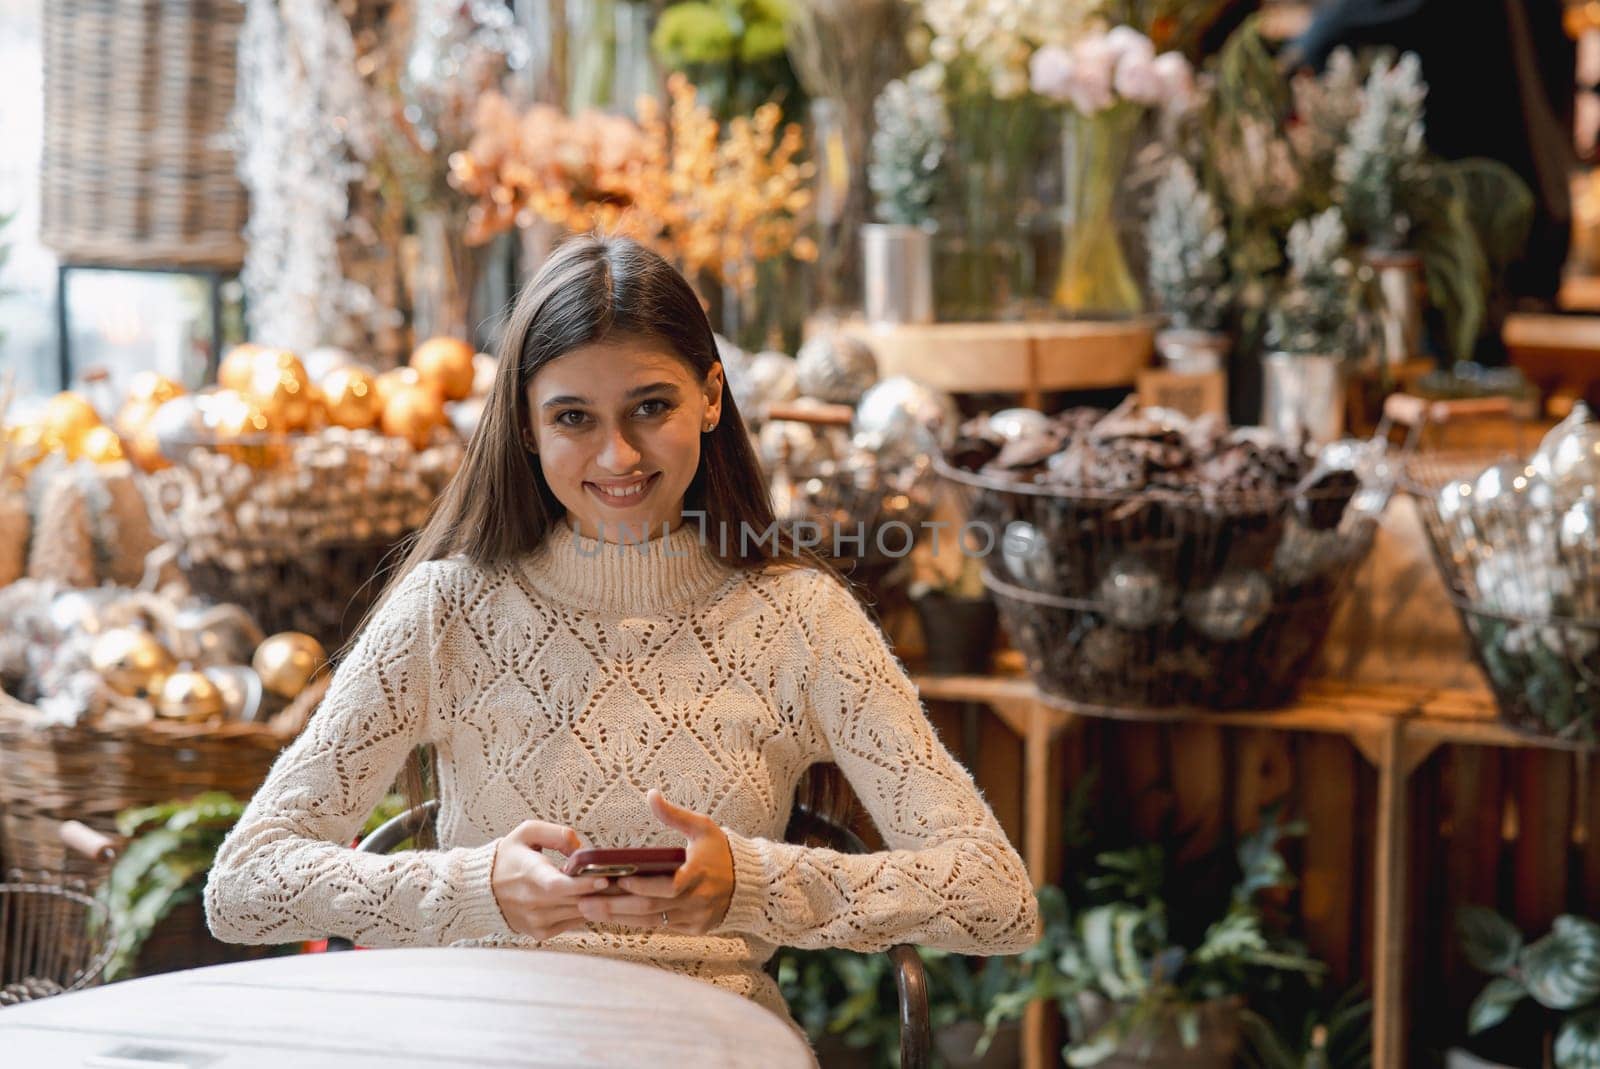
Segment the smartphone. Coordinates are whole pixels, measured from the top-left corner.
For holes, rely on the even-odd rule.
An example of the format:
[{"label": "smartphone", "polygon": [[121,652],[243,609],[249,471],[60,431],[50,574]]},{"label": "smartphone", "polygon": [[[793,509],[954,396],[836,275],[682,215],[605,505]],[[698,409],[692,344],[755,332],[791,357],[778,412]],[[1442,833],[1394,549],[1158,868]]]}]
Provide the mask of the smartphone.
[{"label": "smartphone", "polygon": [[569,877],[609,877],[673,875],[685,862],[686,852],[684,848],[660,848],[580,849],[569,857],[563,871]]}]

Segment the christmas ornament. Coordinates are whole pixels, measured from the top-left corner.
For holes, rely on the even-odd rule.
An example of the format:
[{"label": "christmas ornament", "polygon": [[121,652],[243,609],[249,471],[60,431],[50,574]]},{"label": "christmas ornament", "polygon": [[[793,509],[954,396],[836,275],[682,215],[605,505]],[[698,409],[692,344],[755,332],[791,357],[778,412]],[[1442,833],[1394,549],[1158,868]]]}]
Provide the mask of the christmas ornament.
[{"label": "christmas ornament", "polygon": [[759,456],[769,472],[785,464],[793,471],[808,471],[824,460],[831,459],[832,451],[828,446],[828,439],[811,425],[791,420],[773,420],[763,425],[757,437]]},{"label": "christmas ornament", "polygon": [[412,354],[409,363],[419,374],[423,380],[435,384],[445,400],[460,401],[471,395],[475,376],[473,364],[474,350],[469,344],[456,338],[436,337],[423,342]]},{"label": "christmas ornament", "polygon": [[102,621],[107,605],[118,595],[112,588],[100,588],[66,590],[51,599],[48,614],[49,620],[58,633],[64,635],[75,631],[97,636],[103,629]]},{"label": "christmas ornament", "polygon": [[283,458],[283,450],[267,439],[275,428],[272,419],[253,398],[230,390],[222,390],[207,397],[202,411],[207,428],[219,444],[219,452],[251,467],[264,468],[272,466]]},{"label": "christmas ornament", "polygon": [[386,400],[381,417],[381,429],[385,435],[406,439],[417,450],[425,449],[436,431],[447,423],[443,401],[434,389],[425,384],[401,389]]},{"label": "christmas ornament", "polygon": [[1034,409],[1012,408],[994,413],[988,420],[988,429],[1007,444],[1020,439],[1038,437],[1042,439],[1050,430],[1052,423],[1050,417]]},{"label": "christmas ornament", "polygon": [[742,375],[729,374],[729,385],[734,394],[736,404],[748,417],[761,418],[767,405],[791,401],[799,396],[798,373],[793,359],[781,353],[769,351],[757,354],[749,359]]},{"label": "christmas ornament", "polygon": [[153,692],[174,669],[175,663],[168,651],[149,633],[138,628],[124,627],[109,630],[98,637],[91,648],[90,661],[92,666],[118,694],[131,697]]},{"label": "christmas ornament", "polygon": [[904,460],[914,455],[938,453],[951,444],[960,421],[958,410],[949,396],[903,376],[897,376],[875,384],[861,397],[852,425],[853,439],[867,449],[893,460]]},{"label": "christmas ornament", "polygon": [[835,403],[855,404],[878,377],[877,361],[869,345],[854,336],[838,332],[825,332],[806,341],[796,354],[795,365],[798,388],[803,395]]},{"label": "christmas ornament", "polygon": [[180,610],[173,619],[168,645],[179,658],[202,667],[243,663],[264,640],[262,632],[247,612],[237,605],[224,604],[205,608],[192,607]]},{"label": "christmas ornament", "polygon": [[347,350],[333,346],[322,346],[307,351],[301,361],[312,383],[319,386],[323,385],[324,381],[333,371],[343,368],[358,367],[366,371]]},{"label": "christmas ornament", "polygon": [[1478,601],[1492,612],[1532,619],[1547,618],[1553,614],[1556,597],[1566,592],[1570,585],[1551,561],[1543,560],[1517,547],[1506,546],[1486,551],[1472,572]]},{"label": "christmas ornament", "polygon": [[151,695],[151,702],[159,718],[187,723],[196,723],[222,717],[227,707],[220,689],[210,678],[198,671],[183,670],[174,672],[166,677],[157,691]]},{"label": "christmas ornament", "polygon": [[1049,591],[1055,582],[1049,550],[1045,539],[1032,524],[1018,519],[1007,524],[1001,540],[1002,559],[1011,575],[1024,585],[1036,590]]},{"label": "christmas ornament", "polygon": [[265,415],[271,430],[280,433],[302,432],[310,425],[313,402],[310,377],[296,356],[284,350],[274,350],[258,358],[248,391],[244,391]]},{"label": "christmas ornament", "polygon": [[105,465],[123,462],[126,458],[121,438],[114,429],[101,425],[92,428],[83,435],[79,449],[82,457],[96,464]]},{"label": "christmas ornament", "polygon": [[389,399],[405,388],[423,386],[436,393],[440,393],[437,384],[425,381],[416,368],[406,366],[383,372],[375,378],[374,383],[380,402],[386,406]]},{"label": "christmas ornament", "polygon": [[215,665],[204,669],[204,675],[216,688],[222,700],[224,715],[228,721],[252,722],[260,711],[264,694],[264,688],[260,677],[253,668],[243,665]]},{"label": "christmas ornament", "polygon": [[57,447],[65,450],[69,458],[76,459],[82,455],[82,441],[89,431],[101,425],[100,417],[88,400],[81,395],[72,391],[64,391],[51,398],[43,413],[42,428],[44,436]]},{"label": "christmas ornament", "polygon": [[1570,414],[1546,434],[1532,458],[1531,467],[1551,486],[1554,493],[1563,500],[1571,500],[1600,492],[1600,423],[1586,404],[1581,401],[1575,404]]},{"label": "christmas ornament", "polygon": [[1224,574],[1209,586],[1190,593],[1184,597],[1184,613],[1190,624],[1207,637],[1220,641],[1236,641],[1249,635],[1262,625],[1273,607],[1272,585],[1262,573],[1255,571],[1237,571]]},{"label": "christmas ornament", "polygon": [[122,438],[122,445],[129,459],[142,470],[147,472],[156,470],[170,463],[161,455],[158,441],[150,427],[156,413],[165,402],[152,399],[139,399],[126,402],[116,416],[115,425]]},{"label": "christmas ornament", "polygon": [[144,470],[152,471],[183,460],[195,443],[210,436],[210,430],[206,424],[206,411],[213,396],[183,395],[164,403],[152,414],[142,434],[136,435],[135,457],[145,457],[146,440],[152,441],[162,463]]},{"label": "christmas ornament", "polygon": [[179,383],[154,371],[142,371],[133,376],[129,383],[125,396],[126,401],[131,403],[154,402],[157,406],[186,392]]},{"label": "christmas ornament", "polygon": [[305,688],[326,662],[326,654],[320,643],[312,636],[299,632],[290,631],[277,633],[262,642],[253,655],[251,666],[260,677],[267,690],[281,697],[292,700]]},{"label": "christmas ornament", "polygon": [[257,358],[268,351],[261,346],[253,343],[246,342],[235,346],[225,355],[219,366],[218,373],[218,383],[221,388],[242,392],[248,390],[255,373]]},{"label": "christmas ornament", "polygon": [[381,419],[383,407],[378,395],[374,377],[364,370],[348,367],[341,367],[333,370],[320,382],[328,420],[331,424],[351,429],[361,429],[375,427]]},{"label": "christmas ornament", "polygon": [[1139,630],[1156,624],[1167,614],[1174,600],[1175,594],[1151,565],[1137,557],[1124,557],[1113,563],[1101,579],[1097,589],[1097,598],[1104,614],[1119,626],[1129,630]]}]

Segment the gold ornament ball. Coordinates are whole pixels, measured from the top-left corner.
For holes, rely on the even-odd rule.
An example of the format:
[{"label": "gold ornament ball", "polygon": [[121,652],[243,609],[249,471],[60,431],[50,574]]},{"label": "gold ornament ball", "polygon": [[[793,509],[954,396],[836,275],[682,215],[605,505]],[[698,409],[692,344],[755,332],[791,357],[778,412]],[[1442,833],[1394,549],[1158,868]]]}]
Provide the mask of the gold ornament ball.
[{"label": "gold ornament ball", "polygon": [[90,429],[81,439],[79,450],[81,456],[98,465],[107,465],[125,461],[126,457],[121,439],[117,432],[110,427],[102,425]]},{"label": "gold ornament ball", "polygon": [[275,463],[286,451],[272,432],[274,428],[267,414],[255,399],[230,390],[220,390],[208,398],[204,411],[206,425],[219,441],[219,452],[253,467],[268,467]]},{"label": "gold ornament ball", "polygon": [[419,451],[427,447],[437,429],[445,425],[447,420],[444,404],[438,393],[426,385],[404,388],[392,395],[386,403],[382,412],[381,429],[386,436],[405,438]]},{"label": "gold ornament ball", "polygon": [[87,399],[74,391],[64,391],[51,398],[47,405],[41,421],[46,438],[64,448],[70,458],[75,459],[82,455],[81,446],[84,437],[91,429],[103,425],[99,415]]},{"label": "gold ornament ball", "polygon": [[112,689],[125,696],[134,696],[153,691],[176,665],[167,650],[149,633],[137,628],[123,627],[108,630],[96,640],[90,651],[91,667],[103,677]]},{"label": "gold ornament ball", "polygon": [[293,354],[283,350],[272,350],[258,357],[247,394],[259,404],[273,430],[287,433],[305,430],[311,418],[313,403],[311,382],[304,368]]},{"label": "gold ornament ball", "polygon": [[310,635],[298,632],[282,632],[266,638],[258,647],[252,659],[252,665],[268,691],[288,699],[293,699],[301,693],[326,662],[326,652],[318,641]]},{"label": "gold ornament ball", "polygon": [[61,447],[61,443],[45,429],[42,423],[17,423],[4,431],[9,444],[9,462],[13,471],[24,476],[55,450]]},{"label": "gold ornament ball", "polygon": [[254,375],[257,358],[267,351],[262,346],[247,342],[234,346],[226,355],[219,366],[218,377],[218,384],[225,389],[237,391],[247,390]]},{"label": "gold ornament ball", "polygon": [[379,423],[383,410],[383,403],[379,395],[374,377],[362,369],[343,367],[332,370],[324,379],[322,386],[326,401],[328,419],[332,424],[351,429],[365,429],[374,427]]},{"label": "gold ornament ball", "polygon": [[437,384],[424,379],[416,369],[409,366],[404,366],[386,371],[376,376],[374,386],[381,405],[386,407],[390,399],[402,390],[413,387],[425,387],[439,395],[443,401],[443,394]]},{"label": "gold ornament ball", "polygon": [[156,407],[165,402],[185,393],[183,387],[172,379],[152,371],[145,371],[137,373],[130,382],[126,399],[128,403],[143,402],[153,402]]},{"label": "gold ornament ball", "polygon": [[220,690],[212,680],[199,671],[185,670],[172,673],[165,678],[159,690],[152,695],[152,701],[156,714],[161,718],[183,722],[199,722],[221,717],[225,711],[226,703]]},{"label": "gold ornament ball", "polygon": [[462,340],[446,337],[436,337],[423,342],[411,355],[410,366],[418,371],[424,380],[434,383],[447,401],[460,401],[471,395],[474,381],[474,348]]}]

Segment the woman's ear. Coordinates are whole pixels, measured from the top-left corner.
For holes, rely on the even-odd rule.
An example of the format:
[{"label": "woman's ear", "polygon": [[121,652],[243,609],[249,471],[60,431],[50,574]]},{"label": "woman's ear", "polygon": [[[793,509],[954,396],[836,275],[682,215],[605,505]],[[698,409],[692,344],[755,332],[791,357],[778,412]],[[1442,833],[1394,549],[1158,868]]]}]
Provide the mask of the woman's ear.
[{"label": "woman's ear", "polygon": [[722,364],[718,361],[713,363],[707,374],[704,386],[705,390],[706,406],[704,419],[702,423],[702,431],[708,433],[714,429],[721,417],[722,399],[725,384]]}]

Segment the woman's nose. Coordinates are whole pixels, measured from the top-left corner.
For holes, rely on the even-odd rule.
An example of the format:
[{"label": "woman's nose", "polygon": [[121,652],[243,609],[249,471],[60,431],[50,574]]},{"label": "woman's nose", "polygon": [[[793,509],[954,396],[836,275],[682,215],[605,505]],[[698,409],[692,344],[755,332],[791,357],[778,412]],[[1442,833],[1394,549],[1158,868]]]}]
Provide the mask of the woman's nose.
[{"label": "woman's nose", "polygon": [[617,475],[627,475],[633,471],[641,458],[641,453],[633,445],[620,428],[610,432],[597,459],[597,464],[609,473]]}]

